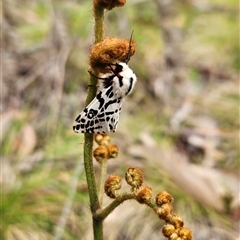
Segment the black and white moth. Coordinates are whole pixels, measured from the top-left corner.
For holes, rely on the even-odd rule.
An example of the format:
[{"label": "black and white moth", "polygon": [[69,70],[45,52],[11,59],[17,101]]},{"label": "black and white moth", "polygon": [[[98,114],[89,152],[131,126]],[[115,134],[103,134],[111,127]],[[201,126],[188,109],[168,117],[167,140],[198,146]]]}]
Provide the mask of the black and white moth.
[{"label": "black and white moth", "polygon": [[77,133],[102,133],[115,132],[118,126],[119,116],[121,109],[124,97],[131,93],[137,80],[136,76],[127,64],[130,57],[131,41],[130,37],[129,51],[128,56],[126,62],[121,62],[114,64],[110,64],[109,66],[112,72],[103,75],[97,79],[104,80],[99,87],[98,92],[96,96],[91,102],[78,116],[75,120],[73,127],[73,130]]}]

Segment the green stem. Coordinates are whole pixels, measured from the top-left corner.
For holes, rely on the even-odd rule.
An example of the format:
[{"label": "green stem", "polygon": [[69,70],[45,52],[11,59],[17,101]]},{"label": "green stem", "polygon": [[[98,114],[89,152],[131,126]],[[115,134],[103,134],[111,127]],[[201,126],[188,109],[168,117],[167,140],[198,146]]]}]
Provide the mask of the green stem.
[{"label": "green stem", "polygon": [[[99,221],[103,221],[112,211],[125,201],[127,200],[131,200],[132,199],[136,200],[136,196],[135,193],[131,192],[132,193],[126,192],[117,197],[114,201],[109,204],[109,205],[102,209],[99,209],[94,215],[94,219]],[[154,201],[151,200],[151,201],[145,203],[146,205],[146,206],[150,207],[153,211],[157,212],[158,208],[159,208]]]},{"label": "green stem", "polygon": [[103,221],[113,210],[125,201],[131,199],[136,199],[136,197],[134,193],[124,193],[119,196],[112,202],[106,207],[103,209],[98,210],[94,216],[94,219],[99,221]]},{"label": "green stem", "polygon": [[95,25],[95,44],[103,40],[104,34],[104,9],[101,7],[97,5],[94,5],[94,9]]},{"label": "green stem", "polygon": [[[85,135],[84,148],[84,163],[88,187],[90,203],[90,209],[91,207],[92,216],[99,208],[100,210],[100,205],[97,194],[97,191],[95,179],[93,164],[92,156],[93,142],[93,134],[90,134],[86,133]],[[94,240],[102,240],[103,238],[103,230],[102,221],[96,221],[93,217],[93,222]]]},{"label": "green stem", "polygon": [[[100,209],[100,205],[97,193],[97,189],[95,180],[95,176],[94,172],[92,155],[93,149],[93,134],[85,133],[84,150],[84,163],[89,193],[90,206],[93,217],[96,211]],[[103,32],[104,26],[104,9],[94,5],[93,8],[94,8],[95,28],[95,43],[99,42],[103,39],[104,31]],[[103,240],[103,222],[101,219],[100,221],[93,218],[93,226],[94,240]],[[87,96],[86,101],[87,106],[92,100],[95,97],[97,88],[95,87],[89,87]],[[97,79],[90,75],[90,81],[89,86],[97,86]]]}]

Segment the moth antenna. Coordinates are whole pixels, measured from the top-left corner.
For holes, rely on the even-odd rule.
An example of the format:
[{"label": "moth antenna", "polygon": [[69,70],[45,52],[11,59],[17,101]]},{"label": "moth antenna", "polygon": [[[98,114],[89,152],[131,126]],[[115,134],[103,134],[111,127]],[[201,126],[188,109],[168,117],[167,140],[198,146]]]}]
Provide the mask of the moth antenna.
[{"label": "moth antenna", "polygon": [[128,63],[130,59],[131,50],[131,46],[132,38],[134,30],[133,30],[130,37],[129,44],[129,49],[127,57],[125,63]]}]

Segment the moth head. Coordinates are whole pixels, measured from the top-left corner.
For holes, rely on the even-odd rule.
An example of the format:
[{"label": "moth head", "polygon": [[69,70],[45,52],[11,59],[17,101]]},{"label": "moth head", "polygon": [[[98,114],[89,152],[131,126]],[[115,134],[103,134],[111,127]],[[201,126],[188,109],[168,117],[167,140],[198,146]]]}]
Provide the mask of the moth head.
[{"label": "moth head", "polygon": [[121,63],[117,63],[113,65],[115,66],[114,73],[116,74],[123,71],[123,67]]},{"label": "moth head", "polygon": [[127,64],[128,63],[119,62],[121,63],[117,63],[116,65],[116,69],[119,70],[121,70],[118,72],[123,71],[129,68]]},{"label": "moth head", "polygon": [[[111,64],[109,66],[114,74],[114,75],[118,75],[118,73],[122,72],[130,68],[128,67],[127,63],[123,62],[119,62],[121,63]],[[112,67],[113,66],[115,67]]]}]

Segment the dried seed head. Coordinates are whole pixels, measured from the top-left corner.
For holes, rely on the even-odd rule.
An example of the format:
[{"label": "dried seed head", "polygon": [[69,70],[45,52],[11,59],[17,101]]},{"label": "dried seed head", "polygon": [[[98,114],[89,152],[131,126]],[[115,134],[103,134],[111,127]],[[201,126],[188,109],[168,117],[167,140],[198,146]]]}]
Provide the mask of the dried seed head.
[{"label": "dried seed head", "polygon": [[109,145],[108,146],[108,153],[109,153],[108,157],[111,158],[116,158],[118,155],[119,150],[118,149],[117,145],[113,144]]},{"label": "dried seed head", "polygon": [[110,141],[110,136],[106,134],[95,134],[94,136],[95,142],[99,145],[105,145],[105,146],[109,145]]},{"label": "dried seed head", "polygon": [[111,72],[109,65],[120,61],[121,62],[125,62],[128,56],[128,53],[131,57],[135,52],[135,43],[132,39],[131,41],[131,45],[129,50],[129,45],[130,43],[128,39],[122,39],[115,37],[111,38],[106,38],[102,41],[99,43],[95,44],[93,48],[92,49],[90,56],[90,64],[91,68],[96,74],[103,73]]},{"label": "dried seed head", "polygon": [[134,190],[138,189],[142,184],[143,182],[143,175],[140,169],[136,168],[129,168],[125,174],[125,179],[128,184],[133,187],[133,191]]},{"label": "dried seed head", "polygon": [[177,233],[173,233],[168,239],[169,240],[182,240],[180,239],[179,238]]},{"label": "dried seed head", "polygon": [[170,224],[167,224],[163,226],[162,231],[163,235],[166,237],[168,237],[172,235],[175,231],[175,227],[174,226]]},{"label": "dried seed head", "polygon": [[171,219],[172,215],[173,208],[171,204],[165,203],[167,204],[164,204],[160,207],[157,209],[157,213],[159,218],[165,220],[165,221],[169,221]]},{"label": "dried seed head", "polygon": [[119,190],[122,186],[122,180],[120,176],[115,174],[110,175],[106,180],[105,183],[104,188],[106,195],[110,197],[111,198],[116,198],[118,194],[117,195],[117,190]]},{"label": "dried seed head", "polygon": [[138,191],[136,193],[136,197],[138,202],[141,203],[149,203],[147,202],[151,201],[152,194],[152,190],[151,187],[147,186],[144,186],[140,187]]},{"label": "dried seed head", "polygon": [[102,145],[98,143],[100,143],[103,138],[103,134],[94,134],[94,138],[95,142],[99,144],[99,145]]},{"label": "dried seed head", "polygon": [[98,162],[101,163],[102,161],[107,160],[109,155],[108,148],[105,146],[99,146],[93,151],[93,155]]},{"label": "dried seed head", "polygon": [[161,192],[156,196],[156,202],[157,206],[161,207],[161,205],[167,203],[171,203],[173,202],[173,198],[170,194],[165,191]]},{"label": "dried seed head", "polygon": [[183,227],[184,223],[182,218],[181,217],[174,214],[170,217],[172,218],[169,220],[169,224],[170,223],[177,229]]},{"label": "dried seed head", "polygon": [[115,7],[120,7],[124,5],[126,1],[127,0],[94,0],[94,4],[100,6],[105,9],[110,10]]},{"label": "dried seed head", "polygon": [[176,233],[177,233],[180,239],[187,240],[192,240],[192,233],[188,228],[180,227],[182,228],[177,229]]}]

